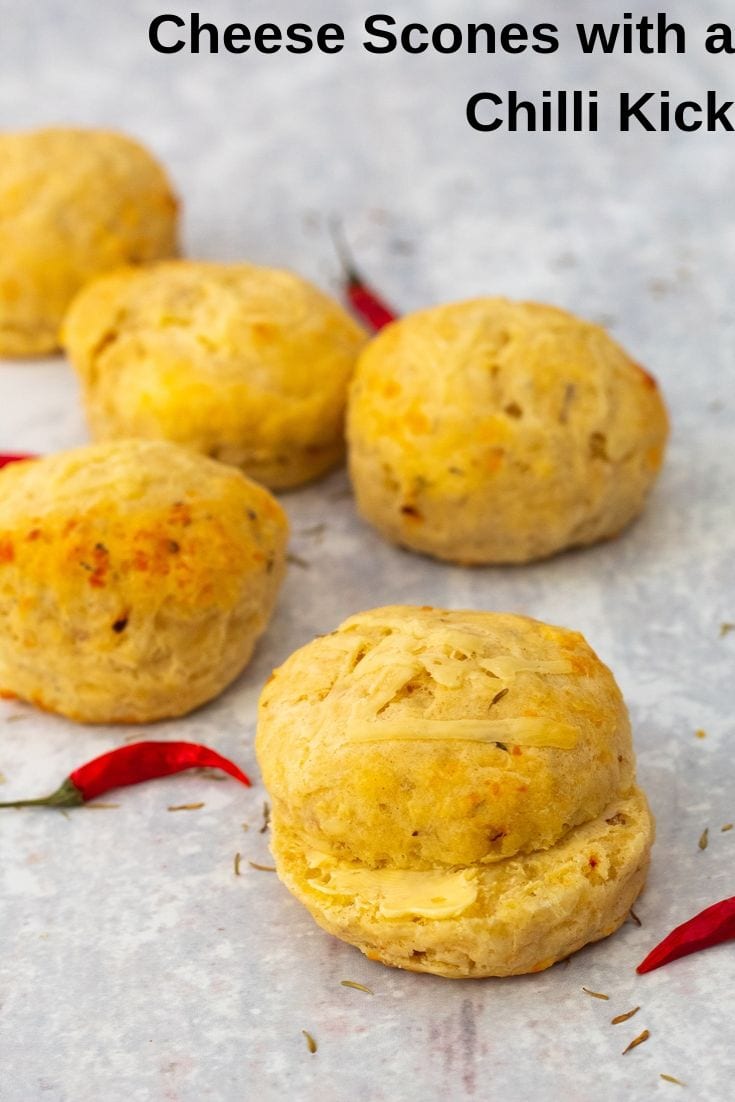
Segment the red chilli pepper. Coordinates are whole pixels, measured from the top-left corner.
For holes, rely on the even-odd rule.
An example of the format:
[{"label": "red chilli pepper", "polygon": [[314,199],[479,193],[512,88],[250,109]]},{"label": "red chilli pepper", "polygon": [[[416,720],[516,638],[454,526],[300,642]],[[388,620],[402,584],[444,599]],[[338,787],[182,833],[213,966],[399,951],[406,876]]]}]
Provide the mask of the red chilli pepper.
[{"label": "red chilli pepper", "polygon": [[0,808],[35,806],[58,807],[62,808],[80,806],[115,788],[131,785],[194,768],[206,767],[220,769],[247,786],[251,785],[249,778],[232,762],[215,751],[199,744],[181,741],[143,741],[118,748],[102,755],[73,771],[55,792],[45,797],[0,803]]},{"label": "red chilli pepper", "polygon": [[376,332],[398,319],[397,313],[383,301],[380,296],[367,285],[357,270],[345,242],[339,223],[335,221],[331,225],[333,240],[342,265],[345,284],[345,294],[356,314]]},{"label": "red chilli pepper", "polygon": [[647,973],[677,959],[735,938],[735,897],[731,897],[709,907],[675,929],[658,945],[654,948],[636,969],[638,973]]},{"label": "red chilli pepper", "polygon": [[15,454],[11,453],[0,453],[0,469],[12,463],[14,463],[37,458],[36,455],[28,453],[19,453]]}]

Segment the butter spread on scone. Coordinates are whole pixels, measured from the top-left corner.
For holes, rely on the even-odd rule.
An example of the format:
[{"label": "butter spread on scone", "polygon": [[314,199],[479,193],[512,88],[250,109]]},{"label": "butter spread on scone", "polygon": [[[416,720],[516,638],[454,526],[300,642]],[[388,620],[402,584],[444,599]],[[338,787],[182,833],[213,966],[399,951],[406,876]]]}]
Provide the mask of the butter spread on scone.
[{"label": "butter spread on scone", "polygon": [[0,690],[85,723],[140,723],[184,714],[218,694],[247,665],[256,641],[267,625],[285,568],[287,517],[270,493],[234,469],[165,442],[124,441],[91,446],[7,466],[0,473]]},{"label": "butter spread on scone", "polygon": [[89,280],[124,263],[149,261],[172,256],[177,252],[178,203],[164,171],[147,150],[125,135],[109,131],[63,128],[0,134],[0,356],[26,357],[52,352],[59,347],[59,332],[64,313],[75,294]]},{"label": "butter spread on scone", "polygon": [[239,467],[256,480],[279,490],[316,478],[335,465],[344,455],[344,415],[348,382],[367,336],[336,302],[295,274],[250,265],[176,261],[135,269],[123,269],[89,285],[74,302],[64,325],[64,342],[81,381],[89,424],[95,439],[130,437],[168,439]]},{"label": "butter spread on scone", "polygon": [[636,786],[630,727],[625,705],[613,677],[578,633],[512,614],[448,611],[397,606],[362,613],[297,651],[274,674],[260,697],[257,754],[272,802],[273,850],[280,877],[323,927],[388,965],[452,976],[508,975],[542,969],[619,927],[644,884],[654,824],[643,795]]},{"label": "butter spread on scone", "polygon": [[390,540],[420,552],[464,564],[525,562],[616,535],[641,511],[662,462],[668,430],[667,415],[657,384],[603,329],[550,306],[489,298],[426,309],[388,326],[362,353],[352,381],[348,405],[348,441],[350,470],[360,513]]}]

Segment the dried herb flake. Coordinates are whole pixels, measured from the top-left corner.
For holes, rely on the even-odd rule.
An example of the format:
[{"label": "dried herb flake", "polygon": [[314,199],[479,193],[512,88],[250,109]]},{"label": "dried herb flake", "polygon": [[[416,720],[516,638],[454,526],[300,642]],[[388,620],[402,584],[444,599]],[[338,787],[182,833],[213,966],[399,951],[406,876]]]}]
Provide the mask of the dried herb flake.
[{"label": "dried herb flake", "polygon": [[609,995],[602,993],[596,992],[585,987],[581,987],[583,991],[590,996],[595,998],[607,1001],[609,1000]]},{"label": "dried herb flake", "polygon": [[301,1030],[306,1042],[308,1050],[311,1054],[315,1054],[318,1049],[317,1043],[311,1034],[305,1030]]},{"label": "dried herb flake", "polygon": [[709,837],[709,828],[705,828],[701,835],[699,839],[698,844],[700,850],[706,850],[708,845]]},{"label": "dried herb flake", "polygon": [[240,868],[241,862],[241,856],[240,852],[237,852],[234,857],[234,876],[240,876],[241,874]]},{"label": "dried herb flake", "polygon": [[634,923],[638,928],[642,927],[642,922],[632,908],[631,908],[629,912],[629,916]]},{"label": "dried herb flake", "polygon": [[720,626],[720,637],[724,637],[735,630],[735,622],[722,622]]},{"label": "dried herb flake", "polygon": [[266,833],[268,830],[270,822],[270,807],[268,803],[264,801],[263,808],[263,817],[262,824],[259,830],[260,835]]},{"label": "dried herb flake", "polygon": [[276,872],[275,866],[270,866],[251,861],[248,861],[249,865],[254,869],[261,871]]},{"label": "dried herb flake", "polygon": [[660,1078],[665,1081],[684,1087],[686,1084],[674,1077],[664,1073],[660,1073]]},{"label": "dried herb flake", "polygon": [[357,990],[372,995],[374,994],[373,990],[369,987],[355,981],[347,980],[341,980],[341,986],[342,986]]},{"label": "dried herb flake", "polygon": [[195,810],[199,810],[205,806],[205,802],[200,802],[198,803],[193,803],[177,805],[171,805],[166,809],[171,812]]},{"label": "dried herb flake", "polygon": [[648,1040],[650,1036],[650,1030],[644,1029],[637,1037],[632,1040],[622,1053],[624,1055],[628,1053],[628,1052],[642,1044]]},{"label": "dried herb flake", "polygon": [[725,823],[721,828],[721,832],[725,833],[730,831],[734,829],[735,824],[731,823]]},{"label": "dried herb flake", "polygon": [[640,1006],[636,1006],[635,1008],[625,1013],[618,1015],[610,1020],[612,1025],[620,1024],[630,1019],[640,1010]]}]

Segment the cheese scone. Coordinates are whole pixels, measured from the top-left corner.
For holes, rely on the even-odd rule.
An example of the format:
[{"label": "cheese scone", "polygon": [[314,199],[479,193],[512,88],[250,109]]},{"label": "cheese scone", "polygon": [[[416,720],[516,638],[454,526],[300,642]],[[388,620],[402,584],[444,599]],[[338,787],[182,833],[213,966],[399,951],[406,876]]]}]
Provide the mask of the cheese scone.
[{"label": "cheese scone", "polygon": [[618,929],[643,886],[655,828],[644,794],[637,788],[628,714],[615,680],[580,634],[517,615],[395,606],[362,613],[292,654],[262,690],[256,752],[272,804],[273,851],[280,878],[325,929],[386,964],[453,977],[499,976],[538,971]]},{"label": "cheese scone", "polygon": [[66,309],[77,291],[89,280],[124,263],[148,261],[175,255],[177,248],[177,202],[164,170],[142,146],[122,134],[99,130],[52,128],[32,131],[0,134],[0,356],[28,357],[52,352],[59,347],[59,330]]},{"label": "cheese scone", "polygon": [[360,513],[390,540],[415,550],[462,564],[521,563],[616,535],[640,512],[662,462],[668,427],[666,411],[655,380],[635,363],[602,329],[550,306],[488,298],[424,310],[387,327],[362,353],[352,382],[348,407],[349,466]]},{"label": "cheese scone", "polygon": [[136,269],[123,269],[91,284],[76,298],[64,325],[64,343],[81,380],[90,428],[96,440],[129,437],[168,439],[238,467],[270,488],[286,489],[317,477],[339,462],[344,452],[344,414],[348,381],[367,336],[334,300],[292,273],[249,265],[177,261]]},{"label": "cheese scone", "polygon": [[141,723],[185,714],[218,694],[244,667],[268,621],[285,568],[287,517],[273,497],[238,471],[165,442],[125,441],[84,447],[40,459],[15,463],[0,470],[0,691],[85,723]]}]

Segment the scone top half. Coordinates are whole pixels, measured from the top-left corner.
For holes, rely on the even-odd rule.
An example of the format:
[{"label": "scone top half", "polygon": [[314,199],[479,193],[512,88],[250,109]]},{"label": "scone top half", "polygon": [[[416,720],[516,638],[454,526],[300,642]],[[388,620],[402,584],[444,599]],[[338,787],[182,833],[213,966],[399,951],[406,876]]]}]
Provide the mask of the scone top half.
[{"label": "scone top half", "polygon": [[261,696],[257,752],[277,821],[315,851],[370,867],[419,870],[491,864],[512,856],[547,849],[577,825],[596,819],[614,796],[630,792],[634,783],[634,762],[627,711],[614,678],[579,634],[516,615],[390,607],[360,614],[295,653],[274,674]]}]

